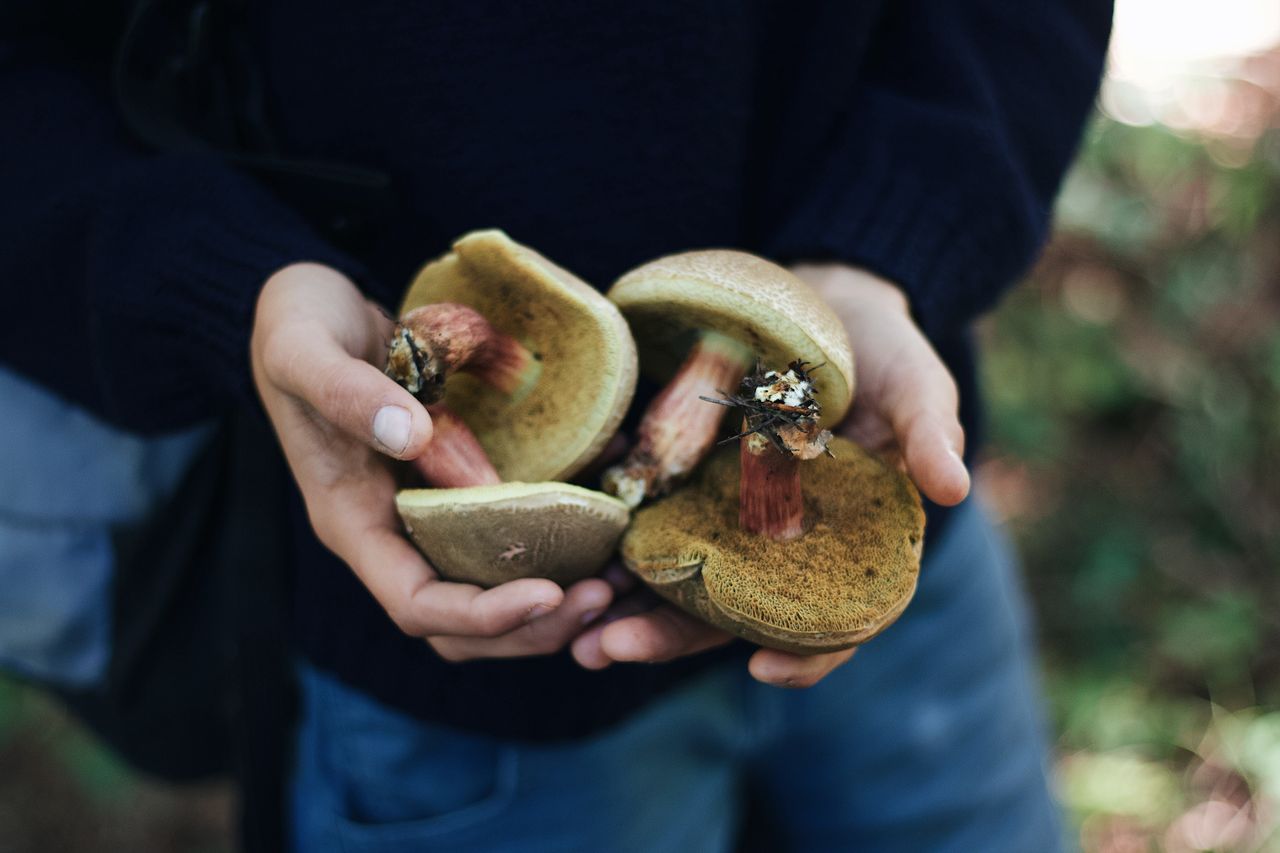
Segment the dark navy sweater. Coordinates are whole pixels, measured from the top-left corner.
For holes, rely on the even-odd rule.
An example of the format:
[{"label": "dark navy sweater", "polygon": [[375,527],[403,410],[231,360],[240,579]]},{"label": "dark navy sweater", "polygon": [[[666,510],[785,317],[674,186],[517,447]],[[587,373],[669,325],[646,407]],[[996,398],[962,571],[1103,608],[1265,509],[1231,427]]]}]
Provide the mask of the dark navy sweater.
[{"label": "dark navy sweater", "polygon": [[[500,227],[602,288],[634,264],[691,247],[737,247],[785,262],[832,259],[869,267],[903,287],[917,319],[959,379],[966,429],[976,428],[975,386],[966,328],[1027,267],[1046,231],[1052,200],[1093,100],[1109,30],[1110,4],[1101,0],[843,0],[812,4],[735,0],[671,0],[605,4],[581,0],[322,3],[274,0],[252,4],[243,28],[277,152],[289,158],[364,165],[390,177],[396,206],[366,241],[342,245],[297,195],[269,190],[257,174],[217,153],[143,145],[122,123],[96,36],[52,15],[28,14],[0,35],[0,153],[4,178],[0,207],[0,360],[123,428],[154,434],[254,405],[246,348],[256,293],[271,272],[294,261],[317,260],[351,273],[374,299],[393,307],[416,267],[470,228]],[[346,569],[317,543],[296,503],[297,623],[301,651],[313,661],[384,700],[427,718],[528,739],[580,734],[615,720],[712,658],[584,673],[566,657],[447,665],[419,641],[401,636]],[[74,343],[75,358],[49,358],[50,334]]]}]

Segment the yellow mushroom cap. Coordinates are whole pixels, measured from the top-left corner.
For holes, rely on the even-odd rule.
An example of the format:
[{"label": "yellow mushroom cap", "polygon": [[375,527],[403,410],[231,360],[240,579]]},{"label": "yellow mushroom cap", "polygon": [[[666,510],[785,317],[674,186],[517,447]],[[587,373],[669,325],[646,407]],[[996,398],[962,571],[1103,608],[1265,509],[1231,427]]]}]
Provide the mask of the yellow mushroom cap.
[{"label": "yellow mushroom cap", "polygon": [[396,497],[397,508],[414,542],[445,579],[491,587],[517,578],[542,577],[566,585],[594,575],[609,561],[630,518],[629,508],[616,498],[566,483],[514,483],[446,489],[404,489]]},{"label": "yellow mushroom cap", "polygon": [[803,464],[806,515],[812,526],[801,538],[780,542],[747,533],[738,526],[739,468],[736,447],[717,453],[683,489],[637,512],[622,542],[624,564],[656,591],[702,619],[760,645],[805,654],[833,651],[865,642],[893,622],[907,606],[917,586],[925,518],[918,493],[905,475],[844,438],[833,438],[830,446],[835,458],[821,457]]},{"label": "yellow mushroom cap", "polygon": [[784,268],[751,254],[729,250],[700,250],[664,257],[641,266],[623,275],[607,293],[630,323],[646,375],[662,383],[673,376],[701,331],[716,331],[744,345],[767,367],[781,369],[797,358],[813,365],[824,364],[812,377],[823,408],[822,426],[831,426],[842,419],[852,400],[854,389],[853,355],[844,325],[815,290]]},{"label": "yellow mushroom cap", "polygon": [[424,304],[455,301],[475,308],[498,330],[515,338],[540,360],[538,379],[511,397],[464,373],[450,377],[445,401],[472,429],[504,481],[535,481],[568,479],[595,458],[617,429],[634,394],[638,361],[630,331],[614,304],[584,282],[531,249],[515,242],[499,229],[468,233],[454,243],[452,251],[421,268],[400,306],[401,315]]}]

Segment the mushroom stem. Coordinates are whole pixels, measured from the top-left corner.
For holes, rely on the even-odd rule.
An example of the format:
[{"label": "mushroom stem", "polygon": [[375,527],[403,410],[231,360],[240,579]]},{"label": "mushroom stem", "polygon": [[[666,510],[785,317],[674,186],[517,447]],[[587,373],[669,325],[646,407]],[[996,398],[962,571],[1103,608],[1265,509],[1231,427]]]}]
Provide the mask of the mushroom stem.
[{"label": "mushroom stem", "polygon": [[[777,541],[785,541],[799,538],[804,532],[804,508],[800,474],[800,459],[794,454],[778,450],[763,436],[753,433],[740,440],[740,480],[739,525],[746,532],[767,537]],[[744,418],[744,431],[749,428]]]},{"label": "mushroom stem", "polygon": [[699,398],[736,387],[750,367],[753,355],[748,348],[719,333],[704,331],[673,378],[649,406],[638,428],[636,444],[623,462],[606,471],[603,478],[604,490],[635,508],[646,498],[664,495],[679,481],[689,474],[708,453],[716,439],[724,413],[723,409],[706,406]]},{"label": "mushroom stem", "polygon": [[815,389],[802,361],[791,362],[785,372],[760,369],[742,380],[738,394],[717,403],[744,411],[740,440],[739,525],[747,532],[780,541],[798,538],[805,533],[804,505],[799,463],[825,453],[832,436],[831,431],[820,428],[821,407],[814,397]]},{"label": "mushroom stem", "polygon": [[461,418],[441,403],[427,407],[434,426],[433,437],[425,452],[413,461],[413,465],[430,486],[444,488],[499,484],[502,480],[477,438]]},{"label": "mushroom stem", "polygon": [[484,316],[471,307],[455,303],[436,303],[419,307],[405,314],[397,326],[391,343],[386,373],[429,405],[443,398],[445,382],[454,371],[463,370],[502,392],[513,395],[536,379],[538,364],[536,357],[516,339],[495,329]]}]

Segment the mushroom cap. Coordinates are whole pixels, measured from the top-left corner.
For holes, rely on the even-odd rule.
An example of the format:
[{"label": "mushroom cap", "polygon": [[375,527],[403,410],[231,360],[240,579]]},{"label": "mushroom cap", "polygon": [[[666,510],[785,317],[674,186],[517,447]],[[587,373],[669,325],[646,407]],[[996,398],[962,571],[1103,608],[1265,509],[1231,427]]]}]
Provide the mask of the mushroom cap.
[{"label": "mushroom cap", "polygon": [[700,250],[664,257],[631,270],[619,279],[607,294],[630,322],[646,375],[662,383],[669,379],[683,361],[700,330],[716,331],[750,348],[764,364],[781,369],[794,360],[826,365],[812,376],[823,407],[822,426],[838,424],[851,403],[854,389],[853,353],[842,322],[814,289],[789,271],[757,256],[733,250]]},{"label": "mushroom cap", "polygon": [[800,538],[782,543],[741,531],[738,522],[738,455],[735,447],[718,453],[705,464],[694,481],[667,498],[638,511],[622,542],[623,562],[655,591],[703,620],[760,645],[801,654],[829,652],[857,645],[878,634],[901,614],[914,594],[920,565],[924,520],[919,494],[905,475],[844,438],[833,438],[830,447],[836,458],[821,457],[800,467],[810,529]]},{"label": "mushroom cap", "polygon": [[629,510],[621,501],[599,492],[564,483],[514,483],[446,489],[411,489],[398,492],[396,506],[413,541],[445,579],[491,587],[518,578],[545,577],[565,586],[595,574],[609,561],[629,520]]},{"label": "mushroom cap", "polygon": [[399,307],[401,315],[424,304],[455,301],[475,308],[498,330],[519,340],[541,362],[538,378],[515,395],[508,396],[463,372],[449,378],[446,401],[473,431],[504,480],[529,482],[570,478],[598,455],[620,424],[634,394],[638,360],[629,328],[615,306],[596,290],[530,248],[518,244],[498,229],[464,234],[446,255],[423,266]]}]

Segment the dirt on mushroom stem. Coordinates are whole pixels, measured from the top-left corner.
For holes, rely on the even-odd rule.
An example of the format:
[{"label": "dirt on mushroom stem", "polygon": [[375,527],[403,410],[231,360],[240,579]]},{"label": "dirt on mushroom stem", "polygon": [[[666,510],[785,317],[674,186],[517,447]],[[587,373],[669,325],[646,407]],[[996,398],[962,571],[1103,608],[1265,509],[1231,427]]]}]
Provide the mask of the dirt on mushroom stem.
[{"label": "dirt on mushroom stem", "polygon": [[814,397],[815,389],[803,362],[790,363],[785,373],[760,367],[742,381],[738,394],[725,399],[701,398],[707,402],[737,408],[743,412],[742,431],[732,438],[740,440],[740,484],[739,525],[745,531],[780,541],[798,538],[806,532],[800,462],[828,453],[832,433],[818,426],[822,408]]},{"label": "dirt on mushroom stem", "polygon": [[409,311],[400,320],[390,343],[386,373],[428,405],[443,399],[446,380],[455,371],[466,371],[505,394],[514,394],[536,376],[538,358],[516,339],[495,329],[484,316],[471,307],[457,303],[432,303]]}]

